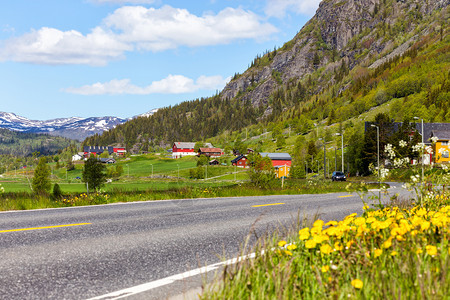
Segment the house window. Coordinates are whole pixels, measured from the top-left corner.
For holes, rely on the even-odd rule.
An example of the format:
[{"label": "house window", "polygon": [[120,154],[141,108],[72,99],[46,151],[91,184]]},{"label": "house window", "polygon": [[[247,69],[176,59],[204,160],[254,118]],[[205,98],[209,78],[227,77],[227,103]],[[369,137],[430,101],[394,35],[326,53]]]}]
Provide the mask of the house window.
[{"label": "house window", "polygon": [[444,151],[442,154],[442,158],[449,158],[449,151]]},{"label": "house window", "polygon": [[447,141],[442,141],[442,146],[448,146],[449,144],[449,142]]}]

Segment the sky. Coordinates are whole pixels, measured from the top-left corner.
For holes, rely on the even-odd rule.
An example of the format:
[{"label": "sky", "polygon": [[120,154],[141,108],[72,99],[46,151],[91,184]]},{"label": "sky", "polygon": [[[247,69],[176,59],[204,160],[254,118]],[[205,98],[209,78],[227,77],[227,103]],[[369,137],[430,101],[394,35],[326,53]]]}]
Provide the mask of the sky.
[{"label": "sky", "polygon": [[45,120],[70,117],[92,117],[111,116],[129,118],[157,108],[172,106],[183,101],[212,96],[222,89],[235,73],[243,73],[257,55],[281,46],[292,38],[314,14],[319,4],[320,0],[63,0],[16,0],[2,1],[0,13],[0,111],[13,113],[34,120]]}]

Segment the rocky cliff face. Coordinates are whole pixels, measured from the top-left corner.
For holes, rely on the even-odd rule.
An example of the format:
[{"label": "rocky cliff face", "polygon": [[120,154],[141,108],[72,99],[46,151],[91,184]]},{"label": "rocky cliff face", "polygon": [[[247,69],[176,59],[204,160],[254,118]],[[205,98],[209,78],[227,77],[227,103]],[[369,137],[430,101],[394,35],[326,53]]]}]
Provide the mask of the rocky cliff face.
[{"label": "rocky cliff face", "polygon": [[[239,97],[243,100],[250,100],[254,106],[270,105],[270,96],[278,87],[289,82],[304,79],[309,75],[324,67],[325,72],[332,71],[345,63],[351,70],[356,64],[374,67],[390,54],[400,55],[409,48],[417,35],[426,34],[429,28],[416,28],[416,24],[438,10],[441,10],[442,17],[448,17],[446,10],[450,0],[323,0],[320,5],[315,15],[292,40],[276,51],[268,53],[259,59],[255,60],[254,65],[241,75],[236,76],[224,89],[220,94],[223,99]],[[401,43],[385,38],[386,33],[398,32]],[[319,72],[318,82],[323,81],[324,72]],[[324,82],[316,87],[318,92],[323,86]]]}]

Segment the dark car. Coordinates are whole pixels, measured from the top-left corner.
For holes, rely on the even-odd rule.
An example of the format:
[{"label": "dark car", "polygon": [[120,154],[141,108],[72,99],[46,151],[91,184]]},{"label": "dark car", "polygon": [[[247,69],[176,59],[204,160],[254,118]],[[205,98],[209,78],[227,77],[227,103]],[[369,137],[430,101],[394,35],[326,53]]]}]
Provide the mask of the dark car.
[{"label": "dark car", "polygon": [[346,177],[344,173],[340,171],[334,171],[332,175],[332,181],[346,181]]}]

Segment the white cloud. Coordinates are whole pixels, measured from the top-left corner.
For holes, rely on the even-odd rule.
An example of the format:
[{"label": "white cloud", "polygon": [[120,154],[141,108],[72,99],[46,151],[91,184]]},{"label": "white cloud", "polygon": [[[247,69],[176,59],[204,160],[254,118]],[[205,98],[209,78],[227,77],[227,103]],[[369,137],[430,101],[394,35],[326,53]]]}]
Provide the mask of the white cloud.
[{"label": "white cloud", "polygon": [[294,13],[301,14],[312,16],[319,6],[320,0],[268,0],[266,5],[265,12],[267,16],[273,17],[277,17],[281,18],[285,16],[287,11],[296,12]]},{"label": "white cloud", "polygon": [[118,37],[121,41],[134,44],[141,50],[160,51],[185,46],[189,47],[225,44],[237,39],[254,39],[265,38],[277,31],[275,27],[267,23],[261,23],[258,16],[251,12],[241,9],[227,8],[215,15],[210,14],[199,17],[192,14],[187,10],[165,6],[159,9],[127,6],[118,9],[104,20],[107,26],[120,32]]},{"label": "white cloud", "polygon": [[154,0],[88,0],[91,2],[101,4],[111,3],[114,4],[151,4],[157,2]]},{"label": "white cloud", "polygon": [[136,86],[128,79],[115,79],[108,82],[102,83],[99,82],[91,85],[87,85],[77,88],[71,87],[63,90],[64,92],[82,95],[103,95],[107,94],[111,95],[126,94],[133,95],[164,94],[175,94],[190,93],[199,90],[215,90],[222,89],[229,80],[229,78],[225,79],[220,76],[200,76],[194,83],[193,79],[180,75],[171,75],[161,80],[152,82],[150,85],[143,87]]},{"label": "white cloud", "polygon": [[0,60],[8,60],[31,63],[44,64],[76,64],[105,65],[109,60],[121,58],[124,52],[132,49],[131,46],[116,39],[109,33],[98,27],[94,29],[91,33],[85,36],[79,32],[74,30],[64,32],[57,29],[44,27],[37,31],[33,31],[20,37],[11,39],[5,42],[3,47],[0,51]]},{"label": "white cloud", "polygon": [[125,52],[137,50],[144,51],[161,51],[182,46],[194,47],[226,44],[238,39],[265,39],[278,30],[269,23],[263,23],[256,14],[242,9],[226,8],[215,15],[209,14],[200,17],[192,14],[185,9],[179,9],[167,6],[158,9],[139,6],[125,6],[115,10],[112,14],[105,18],[100,26],[94,28],[89,34],[85,35],[75,30],[63,31],[53,28],[44,27],[21,36],[4,41],[0,51],[0,61],[5,60],[41,64],[74,64],[105,65],[109,61],[125,57]]}]

